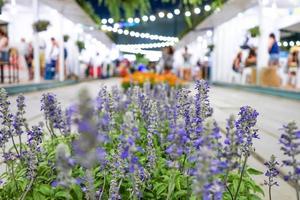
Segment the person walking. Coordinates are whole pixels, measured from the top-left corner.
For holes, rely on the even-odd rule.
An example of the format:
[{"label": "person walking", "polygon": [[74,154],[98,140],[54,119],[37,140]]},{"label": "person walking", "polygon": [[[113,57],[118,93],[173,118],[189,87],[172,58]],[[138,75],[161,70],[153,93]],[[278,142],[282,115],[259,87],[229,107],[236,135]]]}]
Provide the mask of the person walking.
[{"label": "person walking", "polygon": [[58,62],[57,62],[59,58],[59,47],[57,41],[52,36],[51,41],[51,47],[47,62],[46,67],[45,79],[48,80],[53,80],[55,76],[58,66]]},{"label": "person walking", "polygon": [[279,65],[279,52],[280,50],[275,36],[274,33],[271,33],[269,36],[269,44],[268,48],[269,56],[269,63],[268,63],[270,67],[275,67]]}]

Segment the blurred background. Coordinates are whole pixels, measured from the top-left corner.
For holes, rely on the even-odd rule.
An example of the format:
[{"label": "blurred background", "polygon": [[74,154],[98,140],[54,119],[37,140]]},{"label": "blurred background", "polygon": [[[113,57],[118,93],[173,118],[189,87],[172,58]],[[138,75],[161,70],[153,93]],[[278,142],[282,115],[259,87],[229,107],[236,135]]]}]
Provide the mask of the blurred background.
[{"label": "blurred background", "polygon": [[216,84],[269,87],[297,92],[300,88],[299,60],[300,36],[300,0],[215,0],[198,0],[193,3],[178,0],[172,1],[125,1],[71,0],[1,0],[0,31],[1,38],[0,43],[1,61],[0,70],[1,85],[8,85],[70,80],[98,79],[116,76],[125,76],[136,71],[159,73],[171,73],[186,81],[204,78]]}]

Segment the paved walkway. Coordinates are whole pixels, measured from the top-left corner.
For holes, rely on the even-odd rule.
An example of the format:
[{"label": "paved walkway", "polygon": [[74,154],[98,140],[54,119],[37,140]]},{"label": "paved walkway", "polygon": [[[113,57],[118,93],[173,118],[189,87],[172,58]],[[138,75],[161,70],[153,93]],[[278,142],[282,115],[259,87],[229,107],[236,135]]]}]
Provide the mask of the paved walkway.
[{"label": "paved walkway", "polygon": [[[266,169],[262,163],[263,160],[268,160],[273,153],[281,161],[284,157],[280,151],[278,140],[280,136],[280,128],[284,124],[294,120],[300,127],[300,101],[294,101],[277,97],[247,92],[240,90],[217,87],[212,87],[210,94],[210,98],[214,111],[214,117],[219,123],[219,125],[225,128],[226,120],[231,113],[237,115],[240,106],[248,105],[252,106],[260,113],[258,121],[258,126],[260,130],[259,134],[261,139],[255,142],[256,153],[257,157],[250,159],[250,165],[254,166],[263,171]],[[27,104],[27,116],[31,123],[35,123],[43,119],[40,110],[40,102],[41,94],[48,92],[54,92],[64,107],[77,101],[77,97],[78,93],[81,88],[87,88],[92,96],[96,96],[99,90],[100,85],[104,84],[110,87],[114,85],[119,85],[119,79],[109,79],[106,80],[86,82],[70,86],[52,89],[45,91],[41,91],[30,93],[25,95]],[[274,188],[274,199],[283,200],[295,200],[295,192],[293,188],[282,180],[279,180],[280,188]],[[263,184],[264,176],[260,176],[256,178],[259,183]],[[15,101],[16,96],[12,96],[10,100]],[[15,102],[11,104],[15,107]],[[267,200],[267,190],[265,190]],[[282,171],[286,173],[287,169]]]},{"label": "paved walkway", "polygon": [[[237,114],[241,106],[248,105],[256,109],[259,113],[258,124],[260,139],[255,141],[254,145],[256,150],[255,153],[258,159],[250,159],[250,165],[256,167],[262,171],[265,171],[265,167],[262,164],[262,160],[268,160],[273,153],[280,162],[284,157],[280,149],[280,145],[278,141],[281,134],[280,128],[282,128],[282,125],[292,121],[295,121],[300,129],[300,101],[295,101],[277,97],[242,91],[242,90],[231,89],[219,87],[212,87],[210,94],[210,98],[212,106],[214,109],[214,118],[218,121],[220,126],[225,127],[226,121],[230,114]],[[274,188],[274,192],[273,199],[277,200],[291,200],[296,199],[295,194],[295,190],[280,178],[279,183],[281,188]],[[262,185],[264,178],[262,177],[257,177],[257,181]],[[285,168],[282,173],[288,173]],[[267,190],[264,191],[267,195]]]}]

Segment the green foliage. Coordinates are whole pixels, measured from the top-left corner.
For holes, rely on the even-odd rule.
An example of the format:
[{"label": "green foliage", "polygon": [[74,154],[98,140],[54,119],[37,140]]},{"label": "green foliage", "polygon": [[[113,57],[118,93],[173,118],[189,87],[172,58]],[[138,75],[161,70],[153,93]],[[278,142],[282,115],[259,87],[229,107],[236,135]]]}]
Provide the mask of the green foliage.
[{"label": "green foliage", "polygon": [[32,25],[35,32],[39,32],[46,31],[48,27],[50,24],[51,23],[47,20],[39,20],[37,21]]},{"label": "green foliage", "polygon": [[[70,174],[74,180],[82,180],[78,182],[73,181],[72,184],[65,186],[51,186],[58,178],[56,166],[56,150],[58,145],[63,143],[71,149],[74,140],[78,138],[78,134],[73,134],[66,136],[50,137],[46,133],[41,144],[41,151],[37,151],[36,155],[38,159],[34,177],[28,177],[28,161],[20,159],[10,160],[6,163],[7,168],[6,172],[1,175],[0,179],[5,181],[0,188],[0,199],[20,199],[24,195],[24,191],[28,191],[23,199],[30,200],[39,200],[43,199],[60,200],[76,200],[87,199],[85,192],[88,182],[86,179],[86,170],[78,164],[72,165],[72,169]],[[156,161],[151,169],[144,168],[149,172],[147,178],[141,184],[139,188],[143,199],[170,200],[197,200],[202,198],[198,196],[196,197],[192,192],[193,177],[186,170],[193,168],[194,163],[187,162],[189,154],[179,155],[176,159],[180,164],[178,168],[168,167],[167,162],[170,158],[166,151],[169,142],[162,142],[159,137],[166,138],[170,131],[168,120],[161,120],[157,126],[157,131],[160,135],[153,135],[153,150],[156,156]],[[264,193],[260,186],[251,177],[255,175],[260,175],[263,173],[253,168],[246,167],[244,171],[244,175],[241,180],[240,170],[231,171],[221,176],[220,179],[227,187],[225,191],[223,200],[233,200],[232,195],[239,186],[238,199],[259,200]],[[108,163],[114,159],[113,155],[117,151],[119,143],[118,139],[122,133],[120,126],[123,122],[126,111],[135,109],[137,105],[131,103],[125,110],[112,113],[111,116],[116,126],[109,131],[110,142],[103,145],[103,147],[107,153],[107,159]],[[108,199],[109,195],[110,184],[115,175],[109,164],[106,165],[95,165],[89,171],[94,181],[93,188],[98,191],[103,190],[102,199]],[[136,109],[136,115],[135,126],[138,130],[139,136],[135,141],[136,145],[143,149],[147,149],[148,141],[148,131],[146,127],[146,122],[140,110]],[[125,177],[117,178],[117,181],[120,186],[120,190],[121,199],[132,199],[132,193],[133,183],[131,173],[126,173]],[[135,155],[139,160],[141,165],[145,166],[148,159],[148,153],[138,151]],[[26,151],[30,150],[25,142],[22,148]],[[104,113],[98,113],[100,117]]]},{"label": "green foliage", "polygon": [[70,36],[68,35],[64,35],[63,38],[64,42],[67,42],[69,40]]},{"label": "green foliage", "polygon": [[259,26],[256,26],[248,30],[249,34],[250,32],[251,37],[255,37],[253,38],[260,36],[260,31]]},{"label": "green foliage", "polygon": [[139,13],[141,16],[146,14],[149,12],[150,8],[150,4],[149,0],[98,0],[99,4],[104,4],[108,9],[112,17],[117,21],[119,21],[121,17],[121,10],[123,10],[125,14],[125,18],[133,17],[135,16],[135,12],[139,12]]},{"label": "green foliage", "polygon": [[77,44],[78,49],[80,52],[85,49],[85,43],[82,41],[78,41],[80,40],[76,41],[76,46]]},{"label": "green foliage", "polygon": [[148,65],[149,61],[149,59],[145,58],[146,57],[142,54],[136,54],[136,62],[137,64],[141,64]]},{"label": "green foliage", "polygon": [[82,8],[91,18],[94,22],[99,23],[101,22],[100,17],[96,14],[94,9],[90,3],[85,0],[76,0],[76,1]]},{"label": "green foliage", "polygon": [[[64,188],[60,187],[55,188],[51,187],[51,183],[56,180],[55,161],[55,156],[56,146],[60,143],[65,143],[70,145],[72,140],[73,140],[74,136],[69,137],[61,137],[55,138],[51,140],[47,140],[43,143],[43,147],[47,153],[40,153],[37,155],[40,161],[38,164],[36,171],[37,175],[33,180],[32,188],[31,189],[26,196],[26,199],[32,200],[43,199],[68,199],[66,198],[75,186],[71,186],[70,192]],[[27,177],[27,164],[25,161],[19,162],[15,161],[11,161],[10,166],[12,170],[8,170],[1,175],[0,179],[5,180],[5,184],[1,187],[0,192],[0,199],[16,199],[21,196],[22,192],[26,190],[31,181],[29,177]],[[28,150],[25,145],[24,146],[25,150]],[[76,192],[79,193],[79,191]]]},{"label": "green foliage", "polygon": [[[262,175],[263,173],[253,168],[248,167],[245,172],[241,182],[240,188],[238,196],[238,199],[253,200],[262,200],[261,196],[264,196],[264,193],[260,185],[259,185],[253,180],[252,176],[258,175]],[[235,191],[237,190],[240,178],[240,173],[239,171],[235,171],[228,174],[227,181],[227,187],[224,194],[223,199],[226,200],[230,200],[232,199],[231,195],[234,195]]]}]

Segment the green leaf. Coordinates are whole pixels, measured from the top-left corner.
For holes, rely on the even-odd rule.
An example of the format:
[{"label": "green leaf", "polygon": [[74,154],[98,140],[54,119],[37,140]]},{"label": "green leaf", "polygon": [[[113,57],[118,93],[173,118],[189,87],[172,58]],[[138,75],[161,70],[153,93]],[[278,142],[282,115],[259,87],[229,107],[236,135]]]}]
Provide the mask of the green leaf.
[{"label": "green leaf", "polygon": [[258,196],[259,195],[252,194],[249,196],[249,200],[261,200],[263,199]]},{"label": "green leaf", "polygon": [[238,200],[248,200],[246,196],[238,196]]},{"label": "green leaf", "polygon": [[256,185],[255,184],[254,191],[257,193],[259,193],[263,195],[264,196],[265,195],[263,190],[260,186]]},{"label": "green leaf", "polygon": [[175,199],[180,199],[182,197],[187,195],[187,190],[181,190],[176,192],[175,193],[174,195]]},{"label": "green leaf", "polygon": [[59,198],[66,199],[69,197],[68,193],[65,191],[60,191],[56,193],[55,194],[55,198]]},{"label": "green leaf", "polygon": [[74,200],[81,200],[83,198],[83,194],[81,189],[80,186],[76,185],[72,185],[72,187],[70,193],[70,194],[73,199]]},{"label": "green leaf", "polygon": [[44,184],[42,186],[41,184],[38,188],[38,191],[42,194],[46,196],[51,196],[52,192],[52,190],[51,186]]},{"label": "green leaf", "polygon": [[36,191],[34,191],[33,194],[33,199],[36,200],[46,199],[45,196],[44,196],[40,193]]},{"label": "green leaf", "polygon": [[181,179],[178,177],[175,181],[176,189],[180,191],[181,189]]},{"label": "green leaf", "polygon": [[165,184],[163,183],[155,183],[154,186],[153,190],[155,191],[159,189],[157,188],[159,188],[163,185]]},{"label": "green leaf", "polygon": [[167,185],[162,185],[159,189],[158,187],[157,194],[158,196],[162,194],[167,188]]},{"label": "green leaf", "polygon": [[254,175],[260,175],[264,173],[260,171],[253,168],[248,168],[247,171],[249,174]]},{"label": "green leaf", "polygon": [[234,179],[233,182],[233,187],[234,191],[236,191],[238,187],[239,181],[238,179]]}]

